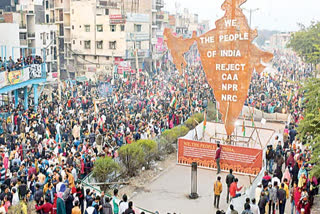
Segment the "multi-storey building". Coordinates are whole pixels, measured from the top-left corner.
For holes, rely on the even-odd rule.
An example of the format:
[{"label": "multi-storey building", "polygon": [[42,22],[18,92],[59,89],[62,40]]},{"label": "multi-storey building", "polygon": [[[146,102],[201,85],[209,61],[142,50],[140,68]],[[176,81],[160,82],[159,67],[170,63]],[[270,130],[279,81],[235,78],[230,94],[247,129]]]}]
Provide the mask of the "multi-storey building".
[{"label": "multi-storey building", "polygon": [[[52,71],[56,71],[57,54],[56,53],[56,43],[55,38],[57,27],[51,24],[44,24],[45,17],[44,14],[44,9],[41,1],[24,0],[19,2],[19,4],[15,4],[14,12],[3,11],[0,15],[1,22],[6,24],[0,24],[1,32],[7,32],[0,35],[0,45],[5,46],[10,49],[9,53],[16,59],[21,56],[23,57],[33,55],[43,56],[46,51],[46,60],[47,72],[49,73],[49,77],[52,77]],[[16,34],[18,39],[12,42],[5,42],[6,39],[12,40],[12,38],[16,38]]]}]

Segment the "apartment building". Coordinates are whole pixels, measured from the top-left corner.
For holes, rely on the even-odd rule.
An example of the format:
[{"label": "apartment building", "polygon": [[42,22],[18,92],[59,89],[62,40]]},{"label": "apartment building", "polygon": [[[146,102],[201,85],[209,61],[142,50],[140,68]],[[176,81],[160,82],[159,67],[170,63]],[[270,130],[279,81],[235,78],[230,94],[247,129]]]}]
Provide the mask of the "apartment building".
[{"label": "apartment building", "polygon": [[21,57],[32,55],[46,56],[47,68],[49,78],[52,77],[52,72],[57,70],[57,55],[55,38],[57,27],[54,25],[44,24],[44,10],[42,1],[36,0],[24,0],[14,4],[15,7],[14,12],[6,10],[0,14],[0,19],[3,24],[0,23],[1,32],[7,32],[0,34],[0,45],[5,45],[6,47],[12,49],[8,52],[16,59],[21,56]]}]

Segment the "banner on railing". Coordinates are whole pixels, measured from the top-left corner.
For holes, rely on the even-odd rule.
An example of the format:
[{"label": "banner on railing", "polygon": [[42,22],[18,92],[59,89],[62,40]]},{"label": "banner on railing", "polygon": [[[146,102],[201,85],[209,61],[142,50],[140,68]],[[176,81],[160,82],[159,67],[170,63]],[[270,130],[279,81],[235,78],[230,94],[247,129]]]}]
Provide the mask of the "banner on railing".
[{"label": "banner on railing", "polygon": [[[262,149],[258,149],[228,145],[221,145],[222,150],[221,151],[220,166],[222,171],[229,171],[230,168],[235,172],[251,175],[258,175],[262,168],[262,161],[263,151]],[[215,159],[215,155],[217,148],[217,144],[213,143],[204,142],[196,141],[185,139],[178,139],[178,164],[189,165],[193,162],[197,162],[199,167],[216,169],[217,167]]]},{"label": "banner on railing", "polygon": [[3,72],[0,72],[0,88],[10,85],[18,84],[19,83],[24,82],[31,79],[40,78],[42,77],[42,73],[41,66],[40,64],[34,64],[27,67],[23,68],[22,68],[19,70],[12,71],[8,72],[7,71]]}]

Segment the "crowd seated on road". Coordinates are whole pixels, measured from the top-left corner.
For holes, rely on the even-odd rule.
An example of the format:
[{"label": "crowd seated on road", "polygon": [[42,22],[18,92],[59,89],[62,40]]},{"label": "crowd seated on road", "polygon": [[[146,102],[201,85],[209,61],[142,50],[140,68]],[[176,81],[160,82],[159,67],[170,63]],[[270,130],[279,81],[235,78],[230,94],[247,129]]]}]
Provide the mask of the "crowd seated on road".
[{"label": "crowd seated on road", "polygon": [[9,59],[4,58],[0,57],[0,71],[5,71],[9,72],[11,71],[18,70],[26,66],[33,64],[42,64],[43,62],[41,57],[39,56],[34,56],[22,57],[18,58],[16,62],[13,60],[11,56],[9,56]]}]

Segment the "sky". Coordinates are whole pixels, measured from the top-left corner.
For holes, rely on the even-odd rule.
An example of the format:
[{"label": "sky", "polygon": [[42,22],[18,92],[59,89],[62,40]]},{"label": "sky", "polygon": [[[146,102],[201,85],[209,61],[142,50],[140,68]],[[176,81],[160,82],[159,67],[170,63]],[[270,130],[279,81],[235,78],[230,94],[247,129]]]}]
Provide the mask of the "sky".
[{"label": "sky", "polygon": [[[310,25],[311,21],[320,21],[320,0],[249,0],[240,7],[247,9],[259,9],[252,13],[252,27],[260,30],[264,29],[271,30],[276,30],[284,32],[287,31],[294,31],[299,30],[297,23],[301,23],[307,26]],[[218,18],[222,17],[224,13],[221,9],[221,6],[224,0],[165,0],[165,9],[175,14],[176,8],[175,10],[176,1],[180,6],[180,12],[184,8],[188,8],[190,12],[199,14],[199,20],[210,20],[211,28],[215,27],[214,23]],[[249,20],[249,13],[244,10],[244,13]]]}]

